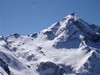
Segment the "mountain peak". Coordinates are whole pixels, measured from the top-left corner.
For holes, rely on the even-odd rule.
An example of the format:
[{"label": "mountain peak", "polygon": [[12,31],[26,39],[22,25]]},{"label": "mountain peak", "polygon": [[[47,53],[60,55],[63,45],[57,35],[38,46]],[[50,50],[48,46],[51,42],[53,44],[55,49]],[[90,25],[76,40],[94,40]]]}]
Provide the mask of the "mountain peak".
[{"label": "mountain peak", "polygon": [[80,19],[79,16],[76,15],[75,12],[72,12],[72,13],[64,17],[61,21],[61,22],[66,23],[71,23],[79,20]]},{"label": "mountain peak", "polygon": [[[48,37],[49,39],[52,35],[53,39],[52,37],[53,42],[53,46],[57,48],[77,48],[84,42],[84,44],[88,44],[87,43],[86,41],[88,40],[94,42],[99,42],[100,40],[100,35],[96,33],[98,32],[92,28],[91,25],[86,22],[78,16],[77,16],[74,12],[70,14],[65,17],[59,22],[52,25],[48,28],[44,30],[43,30],[46,34]],[[81,36],[85,37],[83,38],[79,37]]]},{"label": "mountain peak", "polygon": [[70,15],[74,16],[75,14],[75,12],[72,12]]}]

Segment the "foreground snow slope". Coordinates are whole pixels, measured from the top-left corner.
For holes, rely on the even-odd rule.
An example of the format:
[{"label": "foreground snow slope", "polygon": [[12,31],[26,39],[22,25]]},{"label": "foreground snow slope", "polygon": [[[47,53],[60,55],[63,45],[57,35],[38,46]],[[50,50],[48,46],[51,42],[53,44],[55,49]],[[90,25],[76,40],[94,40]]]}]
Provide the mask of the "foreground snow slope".
[{"label": "foreground snow slope", "polygon": [[0,74],[3,75],[100,75],[100,27],[94,25],[90,25],[73,13],[65,17],[59,22],[55,23],[46,29],[43,30],[37,33],[32,34],[24,36],[22,35],[16,34],[12,34],[5,37],[1,36],[0,37]]}]

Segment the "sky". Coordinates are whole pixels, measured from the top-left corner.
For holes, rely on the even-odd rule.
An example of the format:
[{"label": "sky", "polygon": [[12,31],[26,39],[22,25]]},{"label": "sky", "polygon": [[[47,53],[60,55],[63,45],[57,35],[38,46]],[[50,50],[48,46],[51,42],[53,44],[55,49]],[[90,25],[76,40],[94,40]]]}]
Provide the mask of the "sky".
[{"label": "sky", "polygon": [[100,0],[0,0],[0,35],[5,36],[11,34],[16,33],[24,35],[31,34],[35,32],[38,32],[48,27],[54,23],[59,21],[72,12],[76,12],[77,16],[78,15],[87,22],[91,24],[93,24],[100,25]]}]

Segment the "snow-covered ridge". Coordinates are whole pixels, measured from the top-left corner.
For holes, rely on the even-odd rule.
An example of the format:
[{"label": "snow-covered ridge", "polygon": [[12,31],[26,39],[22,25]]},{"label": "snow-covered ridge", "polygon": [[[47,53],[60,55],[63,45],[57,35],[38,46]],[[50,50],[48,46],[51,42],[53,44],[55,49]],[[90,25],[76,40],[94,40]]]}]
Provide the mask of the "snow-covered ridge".
[{"label": "snow-covered ridge", "polygon": [[[46,29],[43,30],[37,33],[35,33],[27,35],[24,36],[16,33],[17,34],[12,34],[5,37],[1,36],[0,37],[0,64],[4,64],[2,65],[0,65],[0,73],[4,75],[46,75],[100,75],[100,64],[99,66],[100,60],[100,27],[99,27],[95,25],[91,25],[86,22],[74,13],[72,13],[70,14],[60,21],[55,23]],[[7,70],[5,70],[4,66],[5,66]]]}]

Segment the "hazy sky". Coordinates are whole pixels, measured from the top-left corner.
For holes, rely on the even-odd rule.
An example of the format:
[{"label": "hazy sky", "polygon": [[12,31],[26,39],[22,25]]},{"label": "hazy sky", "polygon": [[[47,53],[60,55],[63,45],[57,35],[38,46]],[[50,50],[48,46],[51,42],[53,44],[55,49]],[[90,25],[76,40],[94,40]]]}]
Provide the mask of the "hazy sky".
[{"label": "hazy sky", "polygon": [[41,31],[41,30],[46,28],[52,24],[59,21],[65,16],[74,11],[78,15],[86,21],[91,24],[93,23],[99,25],[100,25],[100,0],[0,0],[0,35],[7,35],[12,33],[27,34],[28,34]]}]

